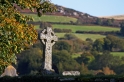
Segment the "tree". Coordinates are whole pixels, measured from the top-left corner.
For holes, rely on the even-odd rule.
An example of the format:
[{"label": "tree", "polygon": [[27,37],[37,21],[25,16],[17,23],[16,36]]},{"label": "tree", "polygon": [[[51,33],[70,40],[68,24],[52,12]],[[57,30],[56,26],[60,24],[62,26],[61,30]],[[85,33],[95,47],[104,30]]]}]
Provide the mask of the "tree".
[{"label": "tree", "polygon": [[2,72],[7,65],[14,63],[16,63],[16,58],[15,54],[18,53],[19,53],[31,45],[36,42],[37,38],[37,34],[36,30],[35,30],[33,25],[28,25],[27,22],[33,19],[31,18],[30,18],[27,16],[23,15],[18,11],[14,5],[16,4],[22,8],[22,9],[27,8],[32,10],[36,9],[38,13],[38,16],[40,16],[44,13],[49,12],[51,12],[55,10],[55,7],[47,0],[48,1],[42,0],[0,0],[0,72]]},{"label": "tree", "polygon": [[58,41],[55,46],[54,48],[60,50],[67,50],[69,53],[71,49],[71,45],[69,44],[65,41]]},{"label": "tree", "polygon": [[102,25],[102,21],[99,17],[98,19],[97,17],[96,24],[101,25]]},{"label": "tree", "polygon": [[100,39],[96,39],[93,45],[94,49],[95,49],[100,52],[101,51],[103,51],[104,39],[102,38]]},{"label": "tree", "polygon": [[64,35],[65,39],[70,40],[79,39],[73,34],[66,34]]},{"label": "tree", "polygon": [[[105,39],[104,40],[104,46],[105,48],[108,47],[110,49],[108,50],[115,51],[123,51],[124,49],[124,43],[123,42],[124,40],[118,37],[111,35],[107,35]],[[105,49],[105,50],[106,50],[107,49]]]},{"label": "tree", "polygon": [[112,23],[112,19],[108,19],[106,22],[108,26],[111,26],[113,22]]},{"label": "tree", "polygon": [[94,57],[91,53],[87,52],[83,52],[85,53],[82,53],[80,57],[76,58],[76,61],[80,64],[85,63],[83,64],[87,65],[93,61],[94,61],[95,58]]},{"label": "tree", "polygon": [[[112,54],[111,55],[109,51],[104,51],[103,53],[96,56],[95,55],[95,59],[91,64],[90,62],[89,69],[96,69],[94,70],[102,69],[104,67],[109,67],[110,68],[116,64],[114,63],[118,63],[115,59],[115,58]],[[120,62],[119,61],[119,63],[120,63]]]},{"label": "tree", "polygon": [[121,27],[120,31],[123,37],[124,35],[124,22],[122,22],[120,27]]},{"label": "tree", "polygon": [[103,67],[103,73],[106,75],[115,75],[115,72],[108,67]]},{"label": "tree", "polygon": [[64,71],[75,70],[79,70],[80,68],[80,64],[77,63],[76,60],[73,59],[68,51],[64,50],[60,51],[54,51],[53,54],[53,64],[57,65],[57,66],[59,69],[59,73],[62,73]]},{"label": "tree", "polygon": [[111,51],[111,42],[108,38],[104,38],[104,50],[108,50]]},{"label": "tree", "polygon": [[41,62],[43,61],[43,57],[42,52],[40,48],[31,48],[29,49],[24,51],[18,55],[18,64],[17,68],[19,73],[19,75],[28,74],[34,74],[38,73],[39,69],[41,66]]}]

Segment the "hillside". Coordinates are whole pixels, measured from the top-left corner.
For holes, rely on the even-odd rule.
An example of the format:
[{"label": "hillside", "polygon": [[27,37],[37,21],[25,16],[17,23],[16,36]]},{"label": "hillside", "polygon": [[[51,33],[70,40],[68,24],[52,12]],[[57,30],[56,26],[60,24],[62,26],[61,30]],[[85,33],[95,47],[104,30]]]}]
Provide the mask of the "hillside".
[{"label": "hillside", "polygon": [[[119,27],[121,22],[122,22],[122,20],[110,19],[103,17],[105,18],[97,17],[96,17],[84,12],[82,12],[72,9],[57,5],[55,5],[57,10],[56,12],[52,13],[48,13],[44,14],[47,15],[62,16],[75,18],[78,20],[76,22],[70,21],[72,23],[76,25],[99,25],[106,26]],[[14,6],[18,8],[17,9],[22,13],[27,14],[36,14],[37,13],[35,9],[33,13],[31,10],[27,9],[23,9],[23,10],[16,5]]]},{"label": "hillside", "polygon": [[[24,14],[28,16],[30,16],[34,18],[34,21],[31,21],[27,23],[35,25],[35,28],[38,30],[42,28],[46,25],[47,25],[51,24],[53,28],[53,29],[57,34],[59,38],[61,38],[67,33],[72,33],[80,38],[80,39],[85,40],[87,39],[85,38],[90,38],[94,40],[98,39],[99,38],[105,37],[107,33],[108,34],[115,34],[115,35],[119,33],[120,29],[121,28],[118,28],[120,24],[121,21],[116,20],[112,20],[103,18],[99,18],[94,16],[92,16],[89,14],[74,10],[74,9],[67,8],[57,5],[56,4],[57,11],[53,13],[45,13],[47,14],[40,16],[42,17],[38,17],[36,14],[36,12],[33,12],[27,9],[23,10],[22,10],[18,8],[19,11]],[[94,34],[94,36],[93,37],[89,37],[92,35]],[[86,35],[87,34],[92,34],[90,35]],[[84,33],[85,35],[83,35]]]},{"label": "hillside", "polygon": [[99,18],[106,18],[111,19],[124,20],[124,15],[115,15],[113,16],[102,16]]}]

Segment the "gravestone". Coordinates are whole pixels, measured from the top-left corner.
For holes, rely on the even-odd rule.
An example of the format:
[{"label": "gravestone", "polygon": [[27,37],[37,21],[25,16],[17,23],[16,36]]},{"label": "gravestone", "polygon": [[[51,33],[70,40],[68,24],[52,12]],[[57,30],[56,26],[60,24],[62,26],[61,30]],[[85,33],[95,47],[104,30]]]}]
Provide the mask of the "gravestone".
[{"label": "gravestone", "polygon": [[9,65],[5,70],[4,72],[0,77],[7,76],[12,76],[10,77],[18,76],[17,72],[16,74],[16,69],[11,65]]},{"label": "gravestone", "polygon": [[79,76],[80,74],[80,72],[78,71],[64,71],[62,74],[62,75],[67,76],[68,75]]},{"label": "gravestone", "polygon": [[44,72],[48,74],[52,72],[53,71],[54,71],[52,68],[52,47],[58,39],[57,37],[52,30],[52,28],[50,27],[45,28],[40,34],[40,36],[41,42],[42,42],[44,46],[42,47],[44,47],[43,50],[43,57],[44,55],[43,59],[44,57],[43,70],[46,71]]}]

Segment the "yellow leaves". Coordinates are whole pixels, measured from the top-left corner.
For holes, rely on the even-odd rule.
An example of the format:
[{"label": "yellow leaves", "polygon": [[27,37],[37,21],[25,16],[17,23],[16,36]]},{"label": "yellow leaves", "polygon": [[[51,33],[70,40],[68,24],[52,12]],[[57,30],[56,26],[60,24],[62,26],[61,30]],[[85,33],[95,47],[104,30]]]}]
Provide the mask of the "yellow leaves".
[{"label": "yellow leaves", "polygon": [[11,19],[11,22],[16,22],[16,19]]},{"label": "yellow leaves", "polygon": [[3,27],[4,27],[5,24],[4,23],[0,23],[0,26]]},{"label": "yellow leaves", "polygon": [[21,0],[18,1],[22,4],[24,2]]},{"label": "yellow leaves", "polygon": [[25,48],[29,48],[29,44],[28,43],[24,43]]},{"label": "yellow leaves", "polygon": [[21,38],[24,38],[24,35],[22,31],[21,34]]},{"label": "yellow leaves", "polygon": [[4,60],[0,58],[0,65],[3,66],[1,65],[5,66],[10,64],[9,63],[4,61]]},{"label": "yellow leaves", "polygon": [[[2,35],[2,37],[0,39],[1,40],[0,47],[1,45],[0,50],[0,55],[2,55],[6,60],[6,62],[0,59],[0,66],[2,65],[13,63],[15,62],[12,60],[16,60],[17,59],[12,59],[10,58],[14,58],[15,54],[22,51],[25,47],[30,48],[28,47],[37,41],[37,39],[38,35],[36,30],[35,30],[33,25],[27,25],[27,21],[32,20],[32,19],[27,16],[25,16],[21,14],[15,9],[14,8],[11,4],[12,0],[7,0],[5,1],[9,2],[4,5],[6,6],[0,5],[0,28],[1,32],[0,35]],[[16,3],[22,7],[23,8],[31,8],[29,9],[39,8],[39,11],[38,11],[40,14],[40,8],[41,10],[43,9],[44,11],[41,11],[41,13],[50,12],[54,10],[54,8],[52,4],[46,2],[41,4],[40,1],[41,0],[16,0]]]},{"label": "yellow leaves", "polygon": [[12,19],[6,17],[4,20],[5,22],[10,24],[11,22],[11,24],[17,21],[15,20],[17,19],[12,18]]},{"label": "yellow leaves", "polygon": [[22,24],[18,25],[18,29],[22,29],[24,27],[21,25]]},{"label": "yellow leaves", "polygon": [[9,18],[5,18],[4,21],[8,23],[11,23],[11,20]]},{"label": "yellow leaves", "polygon": [[0,13],[2,13],[2,10],[0,8]]}]

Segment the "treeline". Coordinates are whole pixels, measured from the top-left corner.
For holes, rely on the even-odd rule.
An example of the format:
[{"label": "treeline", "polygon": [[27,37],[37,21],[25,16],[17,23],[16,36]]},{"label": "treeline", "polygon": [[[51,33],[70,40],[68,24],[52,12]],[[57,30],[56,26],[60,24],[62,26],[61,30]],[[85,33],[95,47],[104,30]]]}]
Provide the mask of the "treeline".
[{"label": "treeline", "polygon": [[[56,72],[57,73],[61,75],[63,71],[71,71],[69,70],[77,71],[77,70],[81,72],[81,74],[89,74],[93,75],[102,74],[106,75],[117,74],[124,74],[124,68],[123,70],[124,64],[124,57],[114,56],[109,52],[114,51],[124,51],[124,46],[123,39],[117,37],[112,35],[108,35],[107,37],[93,41],[92,39],[88,38],[84,41],[81,40],[74,35],[72,34],[65,34],[64,38],[56,42],[56,43],[53,47],[52,59],[53,63],[53,68]],[[42,73],[38,70],[40,70],[43,60],[43,46],[39,41],[35,44],[29,49],[17,55],[18,61],[17,72],[18,70],[19,75],[30,74],[35,74]],[[75,56],[74,58],[72,57]],[[78,56],[79,55],[81,56]]]},{"label": "treeline", "polygon": [[[45,22],[47,23],[52,24],[56,24],[69,25],[76,25],[76,23],[72,21],[68,22]],[[28,23],[28,24],[39,25],[43,22],[41,21],[36,21],[38,22],[31,21],[29,22]]]},{"label": "treeline", "polygon": [[[119,20],[109,19],[103,19],[99,18],[93,19],[92,18],[88,19],[83,19],[79,18],[79,20],[78,18],[76,22],[71,21],[69,22],[46,22],[52,24],[56,24],[69,25],[96,25],[107,26],[116,27],[120,27],[120,26],[123,21]],[[39,25],[43,22],[41,21],[33,22],[35,21],[31,21],[29,22],[28,23],[28,24]]]},{"label": "treeline", "polygon": [[120,35],[120,31],[97,31],[99,32],[93,31],[76,31],[75,33],[88,34],[97,34],[106,35],[110,34],[115,35]]},{"label": "treeline", "polygon": [[96,39],[93,45],[94,49],[98,51],[102,51],[106,50],[113,51],[124,51],[124,39],[111,35],[107,35],[109,36],[106,36],[106,38],[98,39]]},{"label": "treeline", "polygon": [[81,17],[79,18],[78,18],[75,24],[80,25],[85,25],[83,24],[87,25],[91,25],[89,24],[94,25],[108,26],[116,27],[120,27],[120,25],[123,20],[107,19],[105,18],[87,18]]},{"label": "treeline", "polygon": [[[97,31],[99,32],[95,31],[82,31],[78,30],[74,33],[78,33],[85,34],[83,33],[88,34],[99,34],[106,35],[110,34],[115,35],[122,35],[120,34],[124,32],[116,31]],[[38,21],[40,22],[33,22],[35,23],[29,22],[35,25],[40,24],[39,28],[42,29],[46,27],[52,27],[52,24],[54,23],[50,22],[42,22]],[[56,28],[55,27],[54,32],[59,33],[71,33],[73,31],[70,29],[66,29]],[[120,26],[121,28],[121,23]],[[56,24],[55,22],[54,24]],[[61,23],[60,22],[60,24],[61,24]],[[66,23],[65,22],[65,24],[66,24]],[[71,25],[71,24],[70,23],[70,25]],[[123,30],[123,29],[122,28],[122,30]]]},{"label": "treeline", "polygon": [[59,29],[55,28],[54,31],[54,32],[59,33],[71,33],[73,31],[70,29]]}]

